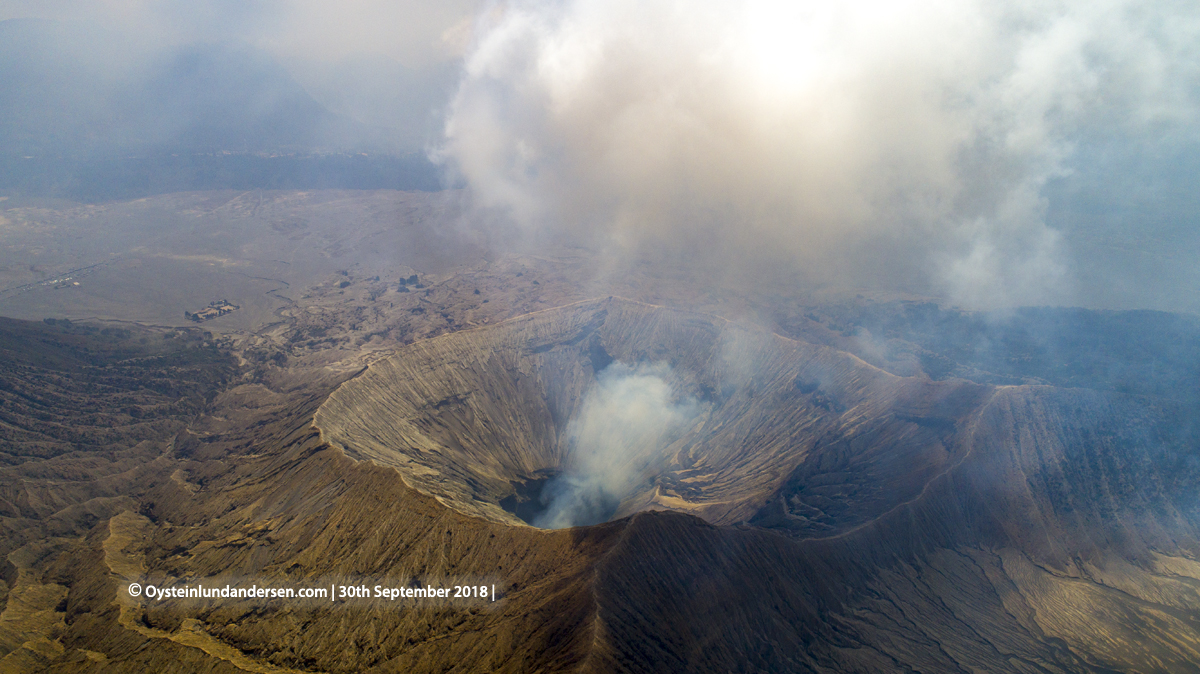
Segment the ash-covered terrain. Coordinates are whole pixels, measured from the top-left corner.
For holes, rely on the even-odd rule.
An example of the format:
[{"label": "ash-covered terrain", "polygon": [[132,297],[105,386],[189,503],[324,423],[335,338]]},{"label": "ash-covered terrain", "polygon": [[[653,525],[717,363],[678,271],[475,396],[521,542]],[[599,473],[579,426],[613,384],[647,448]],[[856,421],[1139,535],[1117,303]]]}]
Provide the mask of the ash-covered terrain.
[{"label": "ash-covered terrain", "polygon": [[[963,312],[920,297],[728,283],[682,267],[633,263],[614,271],[580,248],[501,254],[430,195],[338,192],[171,195],[138,202],[4,211],[9,278],[26,281],[33,254],[71,256],[38,243],[46,227],[97,237],[104,218],[162,215],[151,235],[112,243],[123,260],[179,260],[180,291],[147,281],[137,297],[115,291],[139,282],[138,267],[113,265],[70,288],[40,287],[0,299],[0,311],[48,319],[0,321],[0,603],[0,671],[424,672],[441,671],[808,671],[1184,672],[1200,670],[1200,440],[1195,422],[1200,321],[1191,315],[1042,308],[990,314]],[[129,586],[185,581],[218,585],[494,586],[495,601],[313,602],[255,599],[148,600],[129,596]],[[218,298],[241,308],[199,324],[183,316]],[[273,278],[271,283],[227,285],[234,276]],[[112,295],[94,310],[82,292]]]}]

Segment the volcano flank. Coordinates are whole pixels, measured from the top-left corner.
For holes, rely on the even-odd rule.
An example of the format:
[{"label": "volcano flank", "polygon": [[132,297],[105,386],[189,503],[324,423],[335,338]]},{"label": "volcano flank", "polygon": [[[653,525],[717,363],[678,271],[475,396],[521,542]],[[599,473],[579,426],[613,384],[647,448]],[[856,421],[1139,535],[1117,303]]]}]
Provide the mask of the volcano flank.
[{"label": "volcano flank", "polygon": [[[314,416],[323,438],[352,457],[394,467],[408,486],[467,516],[509,526],[535,522],[549,482],[571,463],[570,430],[596,378],[614,363],[665,363],[675,397],[696,400],[696,413],[643,459],[639,479],[615,496],[609,519],[649,510],[688,513],[720,528],[699,528],[685,520],[633,518],[629,536],[605,559],[599,611],[611,633],[647,619],[661,626],[678,622],[660,611],[717,617],[691,629],[748,629],[737,639],[800,639],[787,668],[823,668],[798,646],[826,630],[857,634],[853,650],[828,652],[838,670],[881,663],[870,653],[943,667],[969,656],[998,667],[996,652],[1020,647],[1026,662],[1065,672],[1107,666],[1126,669],[1151,652],[1172,671],[1188,671],[1198,654],[1190,643],[1200,570],[1193,562],[1195,462],[1186,459],[1195,443],[1178,404],[1150,398],[1047,386],[1001,386],[893,375],[841,350],[781,336],[709,315],[612,298],[541,311],[489,327],[451,334],[407,346],[336,389]],[[643,574],[683,595],[696,582],[724,598],[766,594],[751,601],[761,613],[744,614],[716,608],[713,597],[678,598],[671,609],[644,601]],[[899,655],[881,640],[931,638],[936,623],[943,644],[956,643],[948,658]],[[800,604],[814,613],[785,620],[787,636],[758,622]],[[628,632],[610,647],[639,650],[642,641]],[[709,538],[706,554],[693,550],[694,536]],[[780,651],[758,663],[775,669]],[[698,637],[675,633],[678,648]]]},{"label": "volcano flank", "polygon": [[[8,449],[0,473],[6,608],[0,629],[4,666],[20,671],[175,668],[216,671],[1196,671],[1200,660],[1199,484],[1194,396],[1186,387],[1198,325],[1183,317],[1047,310],[1008,320],[1011,342],[971,360],[972,317],[911,303],[865,305],[870,314],[856,319],[851,306],[806,309],[771,326],[619,297],[566,302],[550,309],[536,305],[553,288],[570,287],[570,278],[527,266],[452,276],[420,293],[395,292],[397,307],[379,318],[418,338],[373,351],[330,346],[363,331],[324,312],[360,300],[378,307],[369,278],[361,300],[345,299],[357,282],[349,274],[314,289],[307,309],[272,343],[267,330],[243,347],[195,329],[147,329],[137,334],[77,326],[71,322],[0,322],[0,347],[17,356],[0,369],[0,414]],[[354,585],[428,589],[470,583],[488,589],[487,601],[403,604],[266,602],[249,599],[136,602],[125,588],[191,578],[207,587]],[[1162,356],[1124,358],[1139,342],[1127,332],[1153,319]],[[882,351],[864,350],[854,322],[897,337]],[[1038,346],[1038,327],[1081,324],[1070,341]],[[57,408],[79,410],[72,425],[49,423]],[[932,324],[956,347],[939,351]]]}]

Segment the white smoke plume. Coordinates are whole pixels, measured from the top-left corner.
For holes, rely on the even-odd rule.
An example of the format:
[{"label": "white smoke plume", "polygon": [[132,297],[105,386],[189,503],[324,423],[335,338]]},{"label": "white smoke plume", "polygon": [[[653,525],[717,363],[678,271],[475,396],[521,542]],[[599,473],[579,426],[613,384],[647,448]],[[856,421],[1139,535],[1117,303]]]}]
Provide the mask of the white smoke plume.
[{"label": "white smoke plume", "polygon": [[542,528],[559,528],[603,522],[613,514],[623,496],[643,478],[656,460],[662,458],[662,451],[684,424],[697,414],[697,402],[692,398],[677,399],[669,382],[669,368],[663,364],[628,365],[617,361],[604,369],[587,393],[567,431],[569,447],[564,472],[546,485],[541,496],[547,507],[533,523]]},{"label": "white smoke plume", "polygon": [[705,264],[802,270],[812,281],[886,286],[941,293],[970,307],[1065,301],[1071,297],[1070,272],[1060,233],[1046,224],[1045,184],[1070,170],[1068,160],[1082,138],[1139,138],[1195,129],[1200,36],[1200,4],[1114,0],[844,0],[636,0],[513,1],[495,5],[481,15],[458,94],[448,115],[444,152],[485,207],[503,210],[532,237],[559,236],[621,253],[665,251]]}]

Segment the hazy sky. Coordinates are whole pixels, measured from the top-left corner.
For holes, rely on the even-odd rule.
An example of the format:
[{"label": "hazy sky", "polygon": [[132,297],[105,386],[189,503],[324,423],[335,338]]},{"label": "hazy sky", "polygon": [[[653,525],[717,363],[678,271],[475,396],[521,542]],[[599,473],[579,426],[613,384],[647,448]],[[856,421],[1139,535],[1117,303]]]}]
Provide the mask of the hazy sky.
[{"label": "hazy sky", "polygon": [[483,3],[478,0],[340,0],[336,2],[304,0],[290,2],[283,0],[4,0],[0,2],[0,20],[15,18],[42,18],[96,22],[120,29],[132,28],[161,39],[180,42],[242,40],[271,51],[285,60],[300,59],[336,60],[359,54],[383,54],[413,69],[460,57],[469,40],[472,18]]},{"label": "hazy sky", "polygon": [[232,41],[252,44],[276,56],[317,99],[335,112],[370,125],[405,130],[404,144],[428,148],[469,186],[478,203],[534,240],[556,235],[623,256],[660,253],[716,270],[788,269],[816,283],[892,287],[944,296],[965,305],[1059,304],[1199,310],[1200,204],[1200,5],[1192,0],[535,0],[417,2],[244,0],[235,2],[0,0],[0,18],[35,17],[81,20],[111,26],[160,42]]},{"label": "hazy sky", "polygon": [[[571,0],[543,2],[512,1],[482,23],[448,121],[446,150],[482,201],[520,223],[532,236],[563,233],[620,250],[673,252],[700,263],[758,269],[792,265],[818,282],[902,287],[941,294],[969,306],[1108,301],[1085,276],[1105,267],[1106,243],[1082,258],[1075,234],[1049,223],[1047,189],[1085,169],[1092,194],[1131,195],[1172,172],[1171,159],[1153,155],[1163,148],[1195,146],[1200,63],[1200,6],[1193,2],[1113,0],[791,0]],[[1193,263],[1171,279],[1133,278],[1142,291],[1196,281]],[[1069,203],[1058,211],[1078,215],[1089,203]],[[1151,167],[1134,179],[1129,160]],[[1086,231],[1090,216],[1073,220]]]},{"label": "hazy sky", "polygon": [[[475,17],[482,3],[477,0],[448,0],[433,2],[369,0],[317,1],[252,0],[197,2],[182,0],[0,0],[0,19],[35,18],[68,21],[87,34],[116,36],[87,44],[87,63],[103,65],[104,77],[113,80],[138,81],[151,63],[169,61],[177,50],[197,43],[247,45],[266,52],[286,69],[320,104],[342,117],[388,133],[388,148],[422,152],[440,136],[441,117],[458,79],[458,65],[471,40]],[[68,45],[62,51],[79,51],[80,45]]]}]

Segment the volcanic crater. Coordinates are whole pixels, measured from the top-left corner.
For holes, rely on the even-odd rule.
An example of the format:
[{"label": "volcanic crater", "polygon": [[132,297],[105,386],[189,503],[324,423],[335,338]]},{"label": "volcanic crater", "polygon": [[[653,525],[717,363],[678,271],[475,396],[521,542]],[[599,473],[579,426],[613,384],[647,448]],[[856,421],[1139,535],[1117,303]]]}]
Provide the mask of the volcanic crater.
[{"label": "volcanic crater", "polygon": [[395,467],[410,486],[463,513],[507,524],[532,524],[545,507],[544,486],[577,463],[570,430],[597,375],[613,364],[656,364],[677,398],[694,402],[688,420],[630,458],[635,476],[607,498],[602,519],[619,518],[645,509],[689,512],[714,524],[732,524],[760,517],[816,446],[865,432],[876,445],[881,431],[889,437],[889,463],[851,481],[874,482],[873,494],[860,494],[836,511],[805,506],[806,512],[789,514],[792,528],[807,534],[829,533],[862,522],[916,493],[953,458],[950,437],[960,425],[954,418],[977,406],[984,387],[896,377],[841,351],[786,338],[710,315],[610,297],[533,313],[488,327],[454,333],[409,345],[338,388],[321,406],[314,419],[324,438],[352,457]]}]

